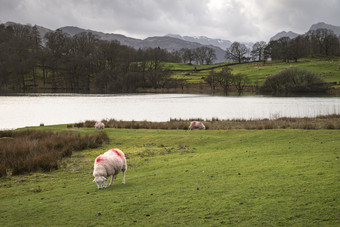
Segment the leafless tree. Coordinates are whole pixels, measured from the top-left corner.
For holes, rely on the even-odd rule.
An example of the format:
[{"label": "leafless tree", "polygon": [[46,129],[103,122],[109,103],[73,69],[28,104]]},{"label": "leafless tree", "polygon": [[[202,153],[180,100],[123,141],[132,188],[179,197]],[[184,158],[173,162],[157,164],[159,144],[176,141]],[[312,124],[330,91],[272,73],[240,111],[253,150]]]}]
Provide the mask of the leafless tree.
[{"label": "leafless tree", "polygon": [[319,28],[321,29],[313,30],[309,31],[307,34],[311,42],[311,46],[313,50],[314,53],[329,55],[334,55],[339,54],[339,40],[332,30]]},{"label": "leafless tree", "polygon": [[238,42],[234,42],[230,47],[226,49],[225,59],[235,61],[239,63],[240,63],[245,60],[245,56],[249,51],[249,50],[245,45]]},{"label": "leafless tree", "polygon": [[233,83],[234,76],[232,74],[232,69],[228,67],[223,67],[221,71],[217,73],[217,78],[216,78],[218,82],[223,89],[225,94],[227,95],[230,87]]},{"label": "leafless tree", "polygon": [[253,45],[251,53],[253,60],[257,60],[259,61],[266,60],[265,57],[265,47],[267,46],[266,42],[262,41],[258,42],[257,42]]},{"label": "leafless tree", "polygon": [[245,86],[249,83],[249,79],[246,75],[242,74],[236,74],[233,78],[233,83],[237,89],[238,90],[238,94],[241,95],[243,93],[244,89]]}]

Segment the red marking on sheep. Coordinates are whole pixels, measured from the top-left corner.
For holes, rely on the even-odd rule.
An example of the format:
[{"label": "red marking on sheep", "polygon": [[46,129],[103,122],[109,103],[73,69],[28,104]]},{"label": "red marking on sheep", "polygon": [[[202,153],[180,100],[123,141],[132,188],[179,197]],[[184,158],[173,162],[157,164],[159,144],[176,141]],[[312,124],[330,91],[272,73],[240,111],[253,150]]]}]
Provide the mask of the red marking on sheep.
[{"label": "red marking on sheep", "polygon": [[97,164],[98,163],[104,160],[105,159],[101,156],[98,156],[96,160]]},{"label": "red marking on sheep", "polygon": [[122,154],[117,150],[113,149],[110,150],[115,153],[121,158],[123,158]]}]

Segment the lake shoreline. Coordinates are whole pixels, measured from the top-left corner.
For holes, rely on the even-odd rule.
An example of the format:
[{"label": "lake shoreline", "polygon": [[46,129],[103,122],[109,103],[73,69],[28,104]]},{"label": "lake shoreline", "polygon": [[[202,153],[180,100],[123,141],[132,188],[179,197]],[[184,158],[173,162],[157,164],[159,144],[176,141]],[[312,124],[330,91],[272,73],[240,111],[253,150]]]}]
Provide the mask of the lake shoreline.
[{"label": "lake shoreline", "polygon": [[[171,119],[168,121],[159,122],[145,121],[119,121],[114,119],[102,120],[106,128],[127,129],[152,129],[175,130],[188,130],[191,121],[199,121],[205,124],[206,130],[233,130],[242,129],[253,130],[276,129],[340,129],[340,114],[333,114],[327,115],[313,117],[293,118],[288,118],[286,117],[274,119],[263,119],[249,120],[235,119],[231,120],[214,118],[210,119],[203,119],[199,118],[189,119]],[[85,121],[66,125],[67,129],[78,128],[94,128],[96,121],[94,120],[87,120]]]},{"label": "lake shoreline", "polygon": [[82,95],[124,95],[129,94],[133,95],[144,94],[194,94],[205,95],[228,96],[260,96],[283,97],[340,97],[340,88],[331,88],[325,93],[306,92],[304,93],[281,93],[277,94],[265,92],[260,92],[260,86],[245,86],[244,90],[239,94],[236,88],[231,88],[226,95],[223,89],[217,86],[213,91],[211,87],[204,83],[198,83],[196,84],[189,84],[185,85],[181,88],[146,88],[144,89],[140,88],[135,91],[131,92],[113,93],[95,93],[83,92],[79,91],[77,92],[61,91],[53,92],[46,89],[39,91],[25,92],[27,93],[19,92],[1,92],[0,96],[23,96],[33,94],[37,95],[41,94],[48,95],[61,95],[65,94]]},{"label": "lake shoreline", "polygon": [[214,92],[202,92],[198,90],[184,91],[177,89],[157,88],[159,89],[146,89],[134,92],[124,93],[85,93],[73,92],[75,93],[69,92],[56,92],[52,93],[48,92],[37,92],[15,93],[0,93],[0,97],[3,96],[102,96],[106,96],[137,95],[148,95],[155,94],[159,95],[163,94],[167,95],[168,94],[191,95],[202,95],[222,97],[242,97],[246,96],[263,97],[340,97],[340,89],[336,89],[329,93],[303,93],[281,94],[263,93],[259,93],[247,91],[240,94],[235,91],[228,92],[227,96],[222,90],[218,89]]},{"label": "lake shoreline", "polygon": [[216,118],[221,119],[239,119],[243,120],[270,119],[286,117],[315,117],[321,115],[340,114],[340,99],[336,97],[282,97],[260,96],[226,96],[199,94],[161,94],[153,93],[131,94],[116,94],[112,95],[104,94],[52,94],[35,94],[30,94],[15,96],[0,96],[0,129],[8,129],[19,128],[29,126],[67,124],[81,122],[88,120],[92,120],[113,119],[125,121],[152,121],[159,122],[168,121],[171,119],[191,119],[195,118],[208,119]]}]

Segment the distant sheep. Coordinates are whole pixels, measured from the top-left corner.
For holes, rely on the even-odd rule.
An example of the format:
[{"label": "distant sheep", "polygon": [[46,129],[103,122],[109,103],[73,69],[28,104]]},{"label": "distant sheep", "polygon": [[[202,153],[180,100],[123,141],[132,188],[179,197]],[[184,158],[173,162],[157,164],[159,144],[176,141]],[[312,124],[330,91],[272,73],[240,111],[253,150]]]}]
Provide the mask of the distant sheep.
[{"label": "distant sheep", "polygon": [[98,122],[98,120],[95,124],[95,128],[98,129],[104,129],[105,127],[104,123],[102,122]]},{"label": "distant sheep", "polygon": [[123,174],[123,178],[122,183],[125,184],[125,172],[127,169],[127,164],[126,160],[125,155],[121,150],[117,149],[111,149],[104,153],[105,154],[100,155],[95,159],[94,166],[93,176],[95,177],[93,181],[97,183],[98,189],[102,189],[103,187],[103,182],[105,182],[104,187],[105,189],[107,186],[107,181],[110,175],[111,177],[112,175],[111,181],[109,185],[110,187],[113,183],[114,179],[116,179],[117,173],[118,175],[121,171]]},{"label": "distant sheep", "polygon": [[202,122],[197,121],[193,121],[190,123],[189,130],[196,129],[194,128],[205,130],[206,128]]}]

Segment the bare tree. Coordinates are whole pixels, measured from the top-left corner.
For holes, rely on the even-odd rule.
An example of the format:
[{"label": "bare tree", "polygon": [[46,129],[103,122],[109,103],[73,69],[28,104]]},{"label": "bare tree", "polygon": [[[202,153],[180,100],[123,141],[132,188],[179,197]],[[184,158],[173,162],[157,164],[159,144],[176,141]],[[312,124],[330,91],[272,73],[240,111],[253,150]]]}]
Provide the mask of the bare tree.
[{"label": "bare tree", "polygon": [[295,60],[293,61],[297,62],[298,60],[298,59],[308,55],[309,53],[309,49],[308,40],[304,35],[300,35],[293,39],[288,42],[288,47],[287,45],[288,51],[288,53],[289,59]]},{"label": "bare tree", "polygon": [[209,76],[208,76],[204,79],[206,83],[207,82],[211,88],[211,91],[213,95],[215,92],[216,87],[218,84],[217,76],[216,72],[214,72],[213,70],[211,71],[210,72]]},{"label": "bare tree", "polygon": [[265,50],[266,53],[270,53],[272,59],[274,60],[278,60],[280,59],[284,61],[289,61],[289,49],[288,47],[290,39],[289,37],[282,37],[281,39],[275,40],[270,41]]},{"label": "bare tree", "polygon": [[253,45],[251,53],[253,60],[257,60],[260,61],[265,60],[265,47],[267,46],[266,42],[262,41],[258,42],[257,42]]},{"label": "bare tree", "polygon": [[95,66],[96,62],[95,55],[95,50],[98,42],[98,38],[91,33],[87,33],[86,32],[75,35],[72,39],[69,51],[69,61],[64,64],[68,65],[68,68],[73,70],[68,70],[69,73],[64,73],[64,77],[72,89],[80,90],[84,90],[86,92],[90,92],[90,81],[91,77],[95,72]]},{"label": "bare tree", "polygon": [[183,62],[185,63],[189,62],[187,63],[191,65],[192,63],[193,60],[194,62],[194,54],[192,49],[186,48],[182,48],[181,50],[180,48],[181,57]]},{"label": "bare tree", "polygon": [[205,60],[207,65],[212,64],[215,59],[216,61],[216,57],[215,50],[211,48],[207,47],[206,49]]},{"label": "bare tree", "polygon": [[58,87],[57,84],[57,79],[58,74],[60,74],[62,65],[66,55],[69,53],[69,49],[71,41],[71,37],[65,33],[58,29],[54,32],[50,32],[46,33],[45,37],[47,40],[46,45],[46,49],[49,56],[48,57],[48,63],[50,68],[52,72],[51,77],[52,87],[53,91],[56,91]]},{"label": "bare tree", "polygon": [[249,51],[249,50],[245,45],[238,42],[234,42],[230,47],[226,49],[225,59],[235,61],[239,63],[241,63],[244,59],[245,61],[245,56]]},{"label": "bare tree", "polygon": [[242,74],[236,74],[233,78],[233,83],[237,89],[238,90],[238,94],[241,95],[243,92],[245,86],[249,83],[249,79],[246,75]]},{"label": "bare tree", "polygon": [[204,64],[204,62],[206,54],[206,48],[208,47],[201,47],[194,49],[194,52],[195,60],[197,64],[202,64],[200,65]]},{"label": "bare tree", "polygon": [[223,67],[221,71],[217,73],[217,78],[216,78],[218,82],[223,89],[225,93],[225,95],[227,95],[230,87],[232,85],[233,81],[232,69],[228,67]]},{"label": "bare tree", "polygon": [[307,34],[311,42],[311,44],[314,53],[329,55],[331,55],[336,54],[336,53],[339,48],[339,42],[337,37],[332,30],[319,28],[321,29],[313,30],[309,31]]},{"label": "bare tree", "polygon": [[[14,84],[20,85],[20,89],[24,92],[26,92],[28,86],[27,81],[30,80],[27,76],[30,72],[33,72],[36,64],[36,59],[35,57],[40,46],[39,39],[38,35],[32,27],[27,25],[16,24],[12,26],[13,35],[10,41],[11,50],[11,57],[10,70],[12,74],[16,81]],[[33,80],[35,86],[35,75],[33,75],[34,81]]]}]

